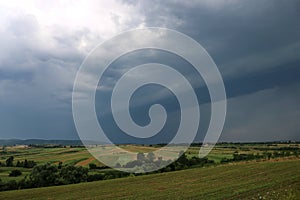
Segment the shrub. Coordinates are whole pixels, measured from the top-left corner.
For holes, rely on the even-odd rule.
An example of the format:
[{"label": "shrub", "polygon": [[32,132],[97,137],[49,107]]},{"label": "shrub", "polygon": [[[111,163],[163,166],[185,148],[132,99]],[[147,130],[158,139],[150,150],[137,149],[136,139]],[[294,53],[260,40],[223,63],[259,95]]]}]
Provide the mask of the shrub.
[{"label": "shrub", "polygon": [[93,170],[91,169],[97,169],[97,165],[93,163],[90,163],[89,165],[89,169]]},{"label": "shrub", "polygon": [[19,170],[12,170],[9,175],[11,177],[16,177],[22,175],[22,172]]},{"label": "shrub", "polygon": [[13,162],[14,158],[15,157],[11,156],[6,160],[6,166],[8,167],[12,167],[13,166]]}]

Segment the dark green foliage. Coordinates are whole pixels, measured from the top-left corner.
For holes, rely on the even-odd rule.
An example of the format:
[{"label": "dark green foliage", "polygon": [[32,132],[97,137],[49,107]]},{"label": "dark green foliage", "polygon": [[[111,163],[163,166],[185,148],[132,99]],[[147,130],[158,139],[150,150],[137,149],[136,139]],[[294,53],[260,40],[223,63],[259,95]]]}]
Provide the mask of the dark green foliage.
[{"label": "dark green foliage", "polygon": [[18,189],[18,185],[17,181],[13,180],[10,180],[10,181],[6,183],[0,182],[0,189],[1,191],[8,190],[13,190]]},{"label": "dark green foliage", "polygon": [[221,164],[226,163],[228,163],[232,161],[232,159],[226,158],[222,158],[220,162]]},{"label": "dark green foliage", "polygon": [[60,173],[59,174],[63,184],[71,184],[83,182],[86,182],[88,177],[88,169],[83,167],[69,166],[64,166],[60,171]]},{"label": "dark green foliage", "polygon": [[21,171],[16,169],[17,170],[12,170],[9,175],[11,177],[16,177],[22,175],[22,172]]},{"label": "dark green foliage", "polygon": [[25,168],[32,168],[37,165],[36,164],[34,161],[29,161],[31,160],[27,161],[27,159],[25,159],[23,166]]},{"label": "dark green foliage", "polygon": [[33,187],[43,187],[47,186],[58,185],[62,182],[60,179],[59,172],[57,166],[47,163],[47,164],[35,166],[29,176],[29,181]]},{"label": "dark green foliage", "polygon": [[126,177],[130,175],[129,173],[120,171],[109,171],[107,172],[106,172],[103,178],[104,180],[111,179]]},{"label": "dark green foliage", "polygon": [[97,165],[93,163],[90,163],[89,165],[89,169],[94,170],[92,169],[97,169]]},{"label": "dark green foliage", "polygon": [[246,160],[250,160],[254,158],[253,154],[242,154],[234,153],[233,156],[233,160],[236,161]]},{"label": "dark green foliage", "polygon": [[92,163],[89,164],[89,168],[90,170],[103,169],[107,169],[111,167],[105,166],[97,166],[96,164]]},{"label": "dark green foliage", "polygon": [[[27,176],[19,182],[14,181],[14,182],[0,183],[0,191],[21,188],[28,188],[41,187],[58,185],[78,183],[81,182],[86,182],[88,179],[88,169],[83,167],[69,166],[62,166],[60,170],[56,165],[52,165],[48,162],[47,164],[35,166],[31,172],[29,176]],[[17,176],[21,175],[21,170],[13,170],[10,174],[10,176]],[[98,178],[100,177],[95,177]]]},{"label": "dark green foliage", "polygon": [[23,163],[19,161],[17,161],[16,167],[23,167]]},{"label": "dark green foliage", "polygon": [[9,167],[13,167],[13,162],[14,158],[15,157],[11,156],[6,160],[6,166]]},{"label": "dark green foliage", "polygon": [[58,169],[61,169],[62,168],[62,164],[64,163],[60,162],[59,161]]},{"label": "dark green foliage", "polygon": [[181,164],[186,166],[187,164],[188,166],[189,161],[186,155],[182,150],[179,154],[180,155],[178,159],[177,158],[177,162]]},{"label": "dark green foliage", "polygon": [[40,187],[56,185],[69,184],[83,182],[87,181],[88,173],[88,169],[82,167],[70,166],[62,166],[60,170],[56,165],[52,165],[48,163],[47,164],[34,167],[34,168],[29,176],[29,181],[33,187]]},{"label": "dark green foliage", "polygon": [[30,168],[34,168],[32,167],[36,166],[36,162],[29,160],[25,159],[23,163],[23,161],[17,161],[16,166],[17,167]]},{"label": "dark green foliage", "polygon": [[92,174],[94,175],[89,175],[87,179],[88,183],[89,182],[101,180],[103,180],[105,175],[101,174]]}]

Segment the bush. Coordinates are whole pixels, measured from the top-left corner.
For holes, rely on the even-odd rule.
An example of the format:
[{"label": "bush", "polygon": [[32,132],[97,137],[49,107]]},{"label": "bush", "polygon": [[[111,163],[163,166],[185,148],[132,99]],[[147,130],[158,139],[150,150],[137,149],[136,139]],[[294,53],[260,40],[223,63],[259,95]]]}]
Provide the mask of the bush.
[{"label": "bush", "polygon": [[17,161],[16,167],[30,168],[34,168],[32,167],[36,166],[36,162],[25,159],[23,163],[23,161]]},{"label": "bush", "polygon": [[16,177],[22,175],[22,172],[19,170],[12,170],[9,175],[11,177]]},{"label": "bush", "polygon": [[88,169],[80,166],[81,167],[71,166],[63,166],[60,172],[60,176],[63,180],[63,184],[71,184],[75,183],[86,182],[88,178]]},{"label": "bush", "polygon": [[93,163],[90,163],[89,165],[89,169],[94,170],[92,169],[97,169],[97,165]]},{"label": "bush", "polygon": [[18,188],[18,184],[15,180],[11,180],[5,184],[1,184],[0,186],[0,190],[2,191],[9,190],[14,190]]},{"label": "bush", "polygon": [[49,186],[58,185],[60,184],[59,177],[59,172],[57,166],[53,165],[52,165],[49,163],[42,165],[35,166],[29,176],[30,183],[35,187],[42,187]]},{"label": "bush", "polygon": [[13,167],[13,162],[14,158],[15,157],[11,156],[6,160],[6,166],[9,167]]},{"label": "bush", "polygon": [[89,175],[87,179],[88,182],[96,181],[103,180],[104,179],[104,175],[100,174],[92,174],[94,175]]}]

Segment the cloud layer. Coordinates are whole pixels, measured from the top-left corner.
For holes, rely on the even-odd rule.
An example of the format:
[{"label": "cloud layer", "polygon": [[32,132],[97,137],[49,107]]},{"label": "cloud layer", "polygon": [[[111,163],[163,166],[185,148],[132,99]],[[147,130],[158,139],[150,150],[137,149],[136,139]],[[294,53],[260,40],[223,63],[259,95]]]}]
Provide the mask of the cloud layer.
[{"label": "cloud layer", "polygon": [[[231,141],[300,140],[298,120],[300,116],[298,101],[299,103],[300,65],[300,2],[296,0],[281,2],[270,0],[256,0],[238,1],[234,0],[176,1],[124,1],[78,1],[74,2],[70,1],[45,3],[41,1],[29,1],[25,3],[10,1],[0,2],[0,138],[24,138],[73,139],[78,137],[73,123],[71,105],[71,94],[76,73],[85,56],[98,44],[122,31],[140,27],[156,26],[170,28],[183,32],[204,46],[216,63],[223,77],[228,97],[228,116],[221,140]],[[183,71],[188,72],[186,64],[168,54],[161,55],[157,52],[144,52],[144,54],[129,55],[121,60],[107,72],[107,86],[121,74],[123,67],[129,66],[133,63],[144,63],[156,56],[156,62],[173,64]],[[197,88],[198,95],[205,107],[209,100],[205,86],[201,84]],[[147,121],[147,116],[144,120],[140,118],[141,123]],[[200,133],[197,139],[203,138]]]}]

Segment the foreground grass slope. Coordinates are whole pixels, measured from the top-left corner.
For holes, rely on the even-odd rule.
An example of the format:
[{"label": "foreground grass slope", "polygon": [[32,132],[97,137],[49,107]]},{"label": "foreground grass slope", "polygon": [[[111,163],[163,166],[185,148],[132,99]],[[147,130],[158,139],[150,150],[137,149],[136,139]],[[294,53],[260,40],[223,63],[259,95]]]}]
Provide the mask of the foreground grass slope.
[{"label": "foreground grass slope", "polygon": [[0,193],[0,199],[97,199],[261,199],[297,199],[300,195],[300,160],[281,160],[283,161],[255,162],[223,165],[214,167],[192,169],[168,173],[150,175],[110,180],[95,182],[72,185],[43,188],[13,191],[3,192]]}]

